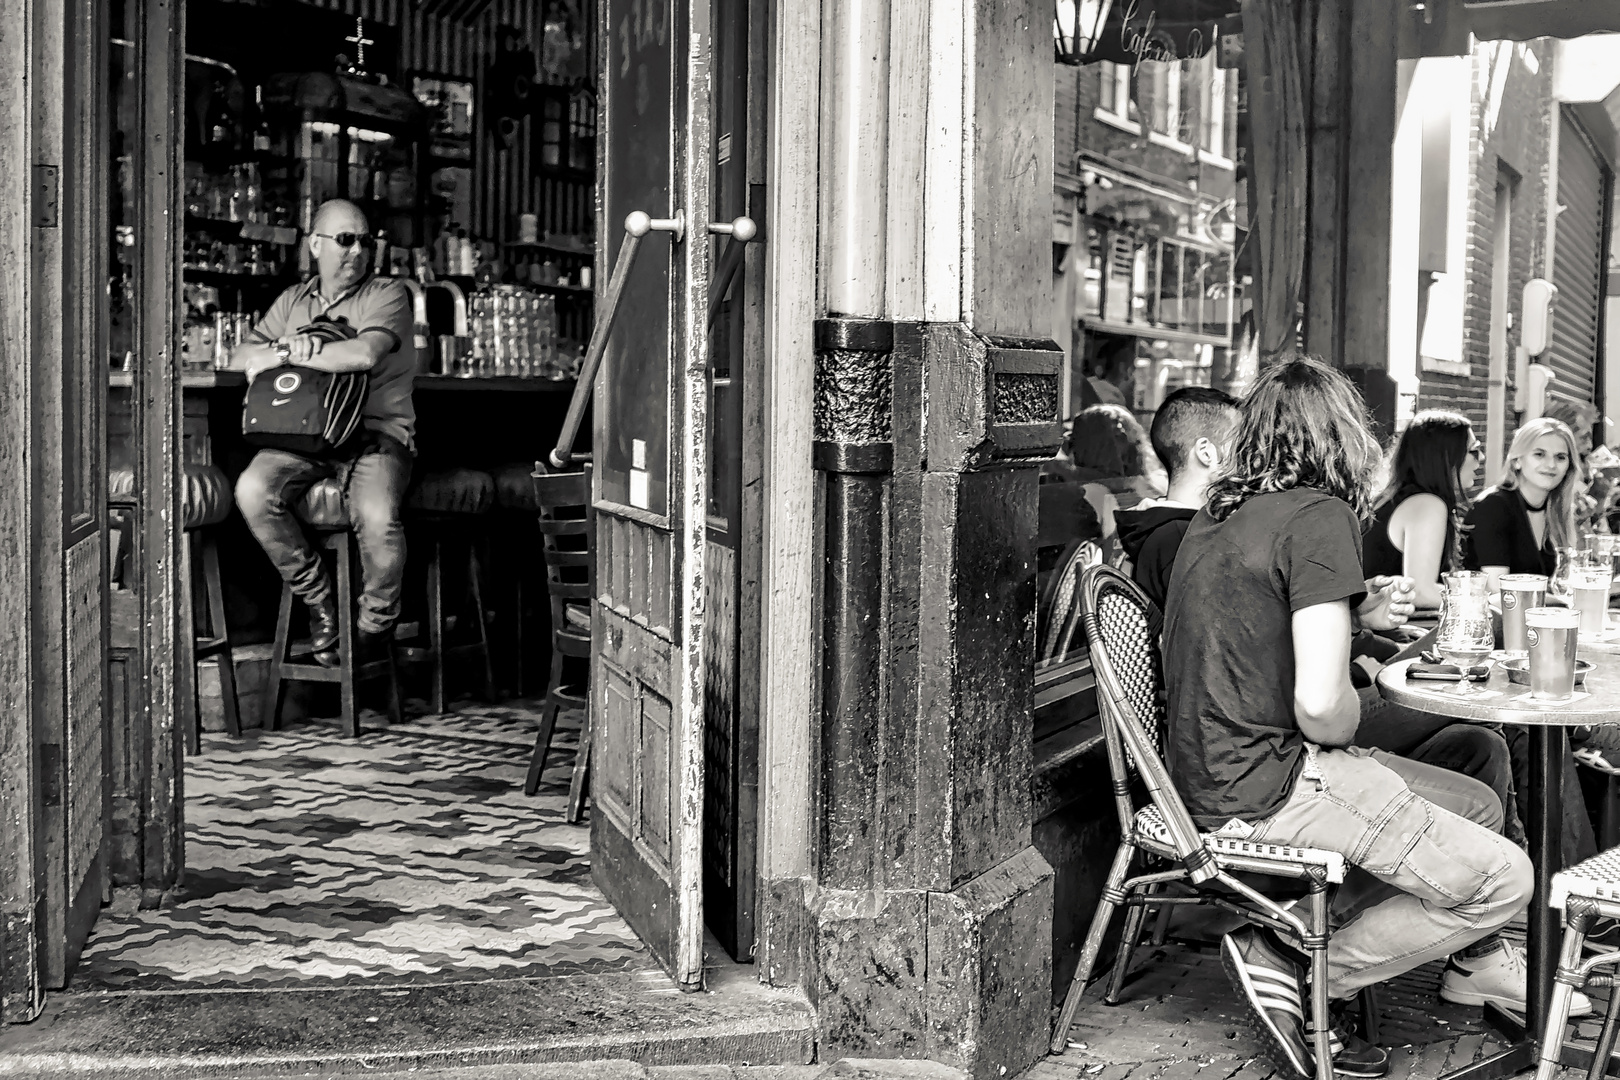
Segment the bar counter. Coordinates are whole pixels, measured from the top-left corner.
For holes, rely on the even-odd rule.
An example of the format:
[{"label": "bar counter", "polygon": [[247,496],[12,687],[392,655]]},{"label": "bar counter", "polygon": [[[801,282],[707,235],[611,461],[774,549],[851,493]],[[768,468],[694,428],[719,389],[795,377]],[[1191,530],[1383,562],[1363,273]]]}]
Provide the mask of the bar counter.
[{"label": "bar counter", "polygon": [[[413,473],[419,478],[433,471],[461,468],[510,473],[519,464],[525,473],[555,445],[576,381],[508,376],[476,377],[418,374],[415,379],[416,457]],[[497,508],[487,523],[495,564],[486,569],[496,579],[523,579],[522,617],[496,599],[497,676],[510,689],[516,688],[515,667],[522,664],[527,692],[543,692],[549,655],[549,611],[538,529],[532,514]],[[242,403],[248,380],[241,369],[196,368],[183,371],[183,461],[218,465],[234,483],[256,451],[241,437]],[[268,641],[273,633],[279,578],[235,511],[217,530],[233,644]],[[132,373],[109,371],[109,465],[128,466],[130,455]],[[422,552],[414,549],[406,584],[406,619],[420,618]],[[522,659],[516,655],[515,616],[529,624],[521,637]]]}]

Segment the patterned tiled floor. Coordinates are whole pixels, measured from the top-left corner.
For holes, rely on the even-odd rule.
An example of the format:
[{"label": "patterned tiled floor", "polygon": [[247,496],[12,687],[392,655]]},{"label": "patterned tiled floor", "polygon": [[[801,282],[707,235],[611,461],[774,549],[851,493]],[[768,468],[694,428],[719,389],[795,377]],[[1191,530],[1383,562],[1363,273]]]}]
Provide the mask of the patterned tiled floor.
[{"label": "patterned tiled floor", "polygon": [[247,988],[434,983],[651,967],[646,949],[589,880],[588,825],[567,826],[564,810],[578,724],[558,732],[541,789],[532,800],[520,791],[538,717],[532,707],[463,707],[456,715],[388,728],[374,719],[360,740],[348,739],[329,723],[305,723],[282,732],[204,736],[204,754],[186,765],[187,881],[170,904],[156,911],[104,911],[73,977],[73,990]]}]

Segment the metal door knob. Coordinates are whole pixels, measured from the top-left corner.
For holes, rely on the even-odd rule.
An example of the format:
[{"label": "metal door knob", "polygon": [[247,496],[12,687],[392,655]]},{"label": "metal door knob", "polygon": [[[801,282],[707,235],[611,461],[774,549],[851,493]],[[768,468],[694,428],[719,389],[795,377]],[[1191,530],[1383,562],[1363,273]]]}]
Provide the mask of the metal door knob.
[{"label": "metal door knob", "polygon": [[757,225],[752,219],[746,216],[740,216],[729,222],[711,222],[708,226],[709,232],[713,234],[728,235],[740,243],[746,243],[752,240],[757,234]]},{"label": "metal door knob", "polygon": [[663,231],[672,233],[677,241],[683,239],[685,230],[684,211],[678,210],[672,218],[660,219],[653,219],[645,211],[632,211],[625,219],[624,227],[627,234],[638,239],[645,236],[650,231]]}]

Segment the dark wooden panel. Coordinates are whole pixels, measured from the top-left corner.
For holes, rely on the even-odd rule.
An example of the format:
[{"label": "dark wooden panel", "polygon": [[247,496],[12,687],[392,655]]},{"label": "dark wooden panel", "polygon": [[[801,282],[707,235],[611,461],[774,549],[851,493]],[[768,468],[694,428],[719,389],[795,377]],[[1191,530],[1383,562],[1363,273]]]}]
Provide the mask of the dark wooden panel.
[{"label": "dark wooden panel", "polygon": [[607,815],[597,814],[592,816],[592,878],[595,883],[666,968],[674,967],[677,908],[676,897],[670,882],[646,861],[644,848],[635,845],[616,822]]},{"label": "dark wooden panel", "polygon": [[623,670],[603,663],[598,681],[596,717],[593,726],[593,767],[596,772],[595,797],[599,807],[617,818],[628,828],[634,803],[634,754],[629,735],[633,731],[635,708],[635,688],[631,679]]}]

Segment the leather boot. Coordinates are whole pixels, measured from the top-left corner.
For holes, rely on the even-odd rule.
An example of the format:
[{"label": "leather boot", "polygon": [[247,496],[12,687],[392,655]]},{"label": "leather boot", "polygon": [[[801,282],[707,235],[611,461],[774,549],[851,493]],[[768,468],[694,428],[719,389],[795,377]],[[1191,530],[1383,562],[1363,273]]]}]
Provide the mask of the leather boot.
[{"label": "leather boot", "polygon": [[319,604],[309,606],[310,640],[315,662],[327,667],[337,667],[340,661],[337,648],[339,635],[338,620],[338,611],[335,598],[330,595]]}]

